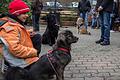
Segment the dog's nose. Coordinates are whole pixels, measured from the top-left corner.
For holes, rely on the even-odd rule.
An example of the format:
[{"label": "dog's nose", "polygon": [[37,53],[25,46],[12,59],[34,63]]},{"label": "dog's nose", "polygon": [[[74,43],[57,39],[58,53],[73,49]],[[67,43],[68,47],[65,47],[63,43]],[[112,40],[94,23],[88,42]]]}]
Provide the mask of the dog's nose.
[{"label": "dog's nose", "polygon": [[79,38],[75,36],[74,35],[73,42],[71,43],[76,43],[77,42]]},{"label": "dog's nose", "polygon": [[78,40],[79,38],[75,36],[75,39]]},{"label": "dog's nose", "polygon": [[80,38],[76,37],[77,40]]}]

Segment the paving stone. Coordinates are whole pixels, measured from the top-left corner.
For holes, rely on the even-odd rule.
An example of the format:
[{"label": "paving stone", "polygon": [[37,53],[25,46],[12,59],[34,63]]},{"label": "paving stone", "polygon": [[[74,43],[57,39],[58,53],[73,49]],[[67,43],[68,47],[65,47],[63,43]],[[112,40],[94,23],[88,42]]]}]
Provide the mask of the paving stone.
[{"label": "paving stone", "polygon": [[115,76],[111,77],[105,78],[105,80],[120,80],[120,76]]},{"label": "paving stone", "polygon": [[104,80],[104,78],[100,77],[85,77],[85,80]]},{"label": "paving stone", "polygon": [[66,78],[65,80],[86,80],[83,78],[73,78],[69,79],[68,77],[68,79]]},{"label": "paving stone", "polygon": [[78,77],[76,78],[86,77],[90,77],[92,75],[89,73],[80,73],[78,74],[73,74],[73,76],[71,77],[75,78]]},{"label": "paving stone", "polygon": [[108,73],[92,73],[92,76],[95,77],[107,77],[111,75]]}]

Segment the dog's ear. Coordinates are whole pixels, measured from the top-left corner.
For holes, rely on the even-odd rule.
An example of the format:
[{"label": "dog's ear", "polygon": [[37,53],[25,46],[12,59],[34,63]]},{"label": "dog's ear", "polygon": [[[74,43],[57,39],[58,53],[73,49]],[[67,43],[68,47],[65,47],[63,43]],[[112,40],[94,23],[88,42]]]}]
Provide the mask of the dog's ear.
[{"label": "dog's ear", "polygon": [[58,43],[60,41],[65,41],[65,35],[62,33],[60,33],[57,39]]},{"label": "dog's ear", "polygon": [[60,33],[57,38],[57,44],[67,45],[66,44],[66,37],[64,33]]},{"label": "dog's ear", "polygon": [[64,33],[59,33],[57,39],[56,38],[56,42],[53,46],[53,49],[57,49],[58,47],[62,47],[66,45],[66,41],[65,43],[66,38]]}]

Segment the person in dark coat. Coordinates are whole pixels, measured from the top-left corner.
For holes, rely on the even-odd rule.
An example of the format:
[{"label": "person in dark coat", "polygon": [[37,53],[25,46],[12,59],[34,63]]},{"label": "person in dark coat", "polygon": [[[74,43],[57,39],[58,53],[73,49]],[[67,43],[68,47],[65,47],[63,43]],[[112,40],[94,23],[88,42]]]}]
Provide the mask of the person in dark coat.
[{"label": "person in dark coat", "polygon": [[101,36],[99,40],[95,42],[98,44],[100,44],[104,46],[106,45],[110,45],[110,14],[112,13],[113,7],[113,2],[115,1],[111,0],[97,0],[96,9],[97,12],[99,12],[100,23],[101,31]]},{"label": "person in dark coat", "polygon": [[91,5],[89,0],[81,0],[78,5],[79,14],[82,19],[83,17],[85,28],[87,31],[88,21],[88,11],[89,13],[91,9]]},{"label": "person in dark coat", "polygon": [[114,28],[113,28],[115,20],[118,16],[118,11],[117,2],[118,1],[114,0],[113,5],[113,10],[110,16],[110,32],[114,32]]},{"label": "person in dark coat", "polygon": [[41,10],[43,9],[43,5],[42,0],[33,0],[32,3],[31,7],[32,9],[32,15],[33,29],[35,31],[39,31],[39,21]]}]

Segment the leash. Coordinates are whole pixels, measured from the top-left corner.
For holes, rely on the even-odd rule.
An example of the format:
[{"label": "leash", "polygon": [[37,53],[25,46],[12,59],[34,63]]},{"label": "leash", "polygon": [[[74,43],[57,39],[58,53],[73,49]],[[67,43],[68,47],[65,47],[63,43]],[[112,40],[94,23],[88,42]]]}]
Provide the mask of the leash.
[{"label": "leash", "polygon": [[[53,50],[49,50],[47,56],[49,62],[55,72],[57,77],[60,79],[60,77],[58,73],[52,63],[50,59],[48,54],[50,54],[54,51]],[[68,52],[70,51],[64,48],[58,48],[58,50],[62,50],[63,51]]]},{"label": "leash", "polygon": [[48,54],[47,53],[47,57],[50,64],[55,72],[57,77],[60,79],[60,77],[58,73],[52,63],[50,59],[49,58]]}]

